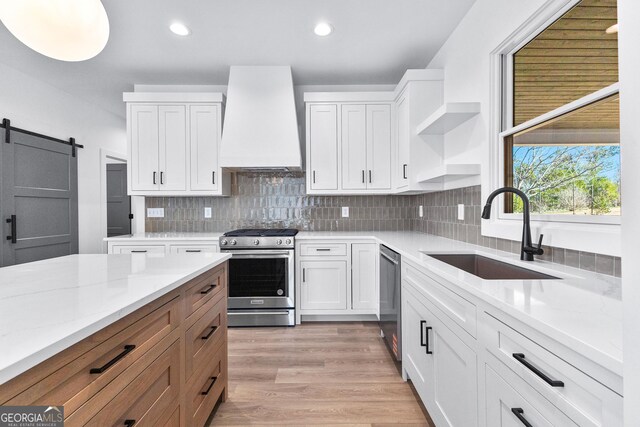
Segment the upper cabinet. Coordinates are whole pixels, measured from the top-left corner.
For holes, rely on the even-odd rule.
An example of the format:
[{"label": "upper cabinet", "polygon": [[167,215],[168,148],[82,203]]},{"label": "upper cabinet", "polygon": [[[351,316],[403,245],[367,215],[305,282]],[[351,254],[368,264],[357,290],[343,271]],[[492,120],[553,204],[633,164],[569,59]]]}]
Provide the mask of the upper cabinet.
[{"label": "upper cabinet", "polygon": [[216,93],[134,93],[124,93],[124,99],[127,103],[128,156],[130,162],[128,166],[128,194],[134,195],[173,196],[204,195],[229,195],[230,181],[228,174],[223,174],[218,162],[222,125],[223,95]]}]

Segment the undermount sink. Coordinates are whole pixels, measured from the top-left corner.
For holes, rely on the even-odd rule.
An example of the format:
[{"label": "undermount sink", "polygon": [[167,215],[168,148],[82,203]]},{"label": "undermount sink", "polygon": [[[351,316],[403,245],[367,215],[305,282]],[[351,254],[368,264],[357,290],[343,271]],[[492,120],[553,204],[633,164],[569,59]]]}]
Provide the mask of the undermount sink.
[{"label": "undermount sink", "polygon": [[435,254],[424,252],[427,255],[438,260],[486,280],[547,280],[554,279],[558,280],[560,278],[524,268],[483,256],[475,254]]}]

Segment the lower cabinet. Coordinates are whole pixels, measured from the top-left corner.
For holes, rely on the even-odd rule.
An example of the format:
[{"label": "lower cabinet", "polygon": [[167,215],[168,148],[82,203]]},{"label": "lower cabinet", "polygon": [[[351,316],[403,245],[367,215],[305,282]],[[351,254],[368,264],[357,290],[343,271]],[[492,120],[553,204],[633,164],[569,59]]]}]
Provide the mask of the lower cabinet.
[{"label": "lower cabinet", "polygon": [[477,355],[460,337],[465,335],[464,331],[459,335],[453,332],[450,328],[457,325],[449,324],[435,307],[428,308],[430,302],[409,284],[403,282],[402,294],[403,338],[403,367],[409,375],[433,420],[437,426],[478,426]]},{"label": "lower cabinet", "polygon": [[171,254],[210,253],[219,253],[219,248],[218,239],[214,237],[209,239],[195,240],[164,240],[161,238],[116,238],[108,239],[108,254],[115,254],[145,253],[150,254],[162,253]]},{"label": "lower cabinet", "polygon": [[346,261],[302,261],[300,264],[302,274],[300,294],[301,298],[301,309],[320,309],[343,310],[347,308],[347,265]]},{"label": "lower cabinet", "polygon": [[354,243],[351,250],[352,256],[352,308],[356,310],[370,310],[374,311],[378,310],[379,290],[378,292],[379,268],[378,266],[379,248],[378,244],[372,243]]}]

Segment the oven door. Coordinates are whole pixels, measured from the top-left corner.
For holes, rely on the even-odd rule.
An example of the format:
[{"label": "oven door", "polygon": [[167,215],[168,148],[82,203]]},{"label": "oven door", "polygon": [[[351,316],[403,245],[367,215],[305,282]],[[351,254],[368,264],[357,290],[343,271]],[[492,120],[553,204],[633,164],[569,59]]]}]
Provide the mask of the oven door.
[{"label": "oven door", "polygon": [[275,251],[263,250],[257,251],[248,250],[224,251],[233,254],[229,262],[229,292],[228,309],[257,309],[294,308],[294,272],[293,251]]}]

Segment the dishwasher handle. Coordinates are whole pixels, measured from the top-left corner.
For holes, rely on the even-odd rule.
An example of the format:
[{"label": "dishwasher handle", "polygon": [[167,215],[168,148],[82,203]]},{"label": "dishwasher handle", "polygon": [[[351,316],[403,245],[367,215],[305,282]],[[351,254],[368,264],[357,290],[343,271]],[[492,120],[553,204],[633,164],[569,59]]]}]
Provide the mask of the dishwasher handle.
[{"label": "dishwasher handle", "polygon": [[399,262],[383,252],[380,252],[380,256],[384,257],[386,259],[390,262],[395,265],[398,265],[399,263]]}]

